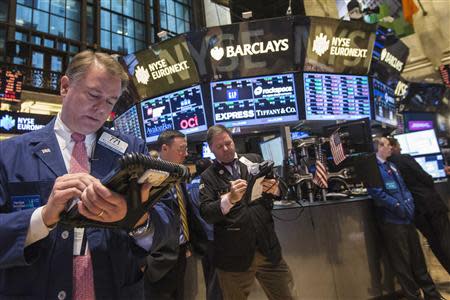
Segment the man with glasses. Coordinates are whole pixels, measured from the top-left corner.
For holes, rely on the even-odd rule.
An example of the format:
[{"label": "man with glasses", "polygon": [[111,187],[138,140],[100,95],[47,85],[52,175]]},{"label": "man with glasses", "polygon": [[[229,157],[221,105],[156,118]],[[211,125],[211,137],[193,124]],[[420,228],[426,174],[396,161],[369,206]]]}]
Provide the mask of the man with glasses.
[{"label": "man with glasses", "polygon": [[[146,274],[145,291],[147,299],[156,299],[160,300],[171,299],[184,299],[184,277],[186,269],[186,259],[192,255],[192,251],[203,253],[206,246],[207,237],[203,230],[201,225],[192,212],[191,204],[188,199],[185,184],[176,184],[161,201],[167,205],[172,211],[172,220],[163,220],[151,215],[155,230],[151,251],[151,255],[147,258],[148,268]],[[187,156],[187,141],[184,134],[175,130],[166,130],[160,134],[157,141],[159,154],[160,159],[173,163],[182,164]]]}]

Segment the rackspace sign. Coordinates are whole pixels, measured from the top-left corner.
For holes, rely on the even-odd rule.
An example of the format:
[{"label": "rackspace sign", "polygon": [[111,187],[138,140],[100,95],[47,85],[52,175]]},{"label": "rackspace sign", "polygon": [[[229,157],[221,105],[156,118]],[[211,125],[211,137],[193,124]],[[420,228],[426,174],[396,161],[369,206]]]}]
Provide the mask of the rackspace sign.
[{"label": "rackspace sign", "polygon": [[307,53],[304,71],[318,71],[342,73],[357,74],[366,74],[369,68],[375,39],[375,34],[376,26],[358,22],[350,22],[318,17],[311,17],[310,35],[308,41]]},{"label": "rackspace sign", "polygon": [[37,130],[42,128],[50,122],[54,116],[48,115],[29,114],[23,113],[18,113],[2,111],[0,114],[0,133],[7,134],[21,134]]},{"label": "rackspace sign", "polygon": [[196,62],[201,77],[208,80],[228,79],[293,71],[294,70],[293,57],[293,28],[292,21],[282,18],[278,18],[260,21],[245,22],[217,27],[208,28],[207,32],[200,36],[198,32],[188,34],[190,52]]}]

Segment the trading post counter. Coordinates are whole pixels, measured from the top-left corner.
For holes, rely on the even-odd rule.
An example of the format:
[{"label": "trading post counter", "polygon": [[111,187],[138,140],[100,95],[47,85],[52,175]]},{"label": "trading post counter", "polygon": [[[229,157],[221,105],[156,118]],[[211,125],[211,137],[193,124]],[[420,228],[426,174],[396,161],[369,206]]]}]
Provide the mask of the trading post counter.
[{"label": "trading post counter", "polygon": [[[376,231],[375,221],[373,213],[373,203],[368,196],[344,199],[338,201],[316,202],[300,205],[296,203],[285,205],[275,205],[273,213],[276,230],[281,243],[284,257],[293,272],[297,293],[300,299],[370,299],[390,294],[396,290],[392,271],[386,263],[387,258],[380,247],[382,244]],[[259,290],[252,293],[250,299],[265,299]]]}]

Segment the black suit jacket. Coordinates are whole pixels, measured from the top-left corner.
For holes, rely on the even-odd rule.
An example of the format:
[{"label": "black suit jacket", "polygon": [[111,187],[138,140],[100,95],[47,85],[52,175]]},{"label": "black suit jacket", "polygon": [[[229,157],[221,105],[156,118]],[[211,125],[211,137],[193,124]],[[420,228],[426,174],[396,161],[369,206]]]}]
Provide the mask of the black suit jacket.
[{"label": "black suit jacket", "polygon": [[393,155],[388,159],[397,166],[408,188],[413,196],[416,208],[416,214],[432,214],[438,212],[447,212],[448,208],[435,189],[432,177],[425,171],[421,167],[412,156],[405,154]]},{"label": "black suit jacket", "polygon": [[[156,282],[169,272],[175,265],[178,259],[179,251],[179,242],[181,226],[180,213],[179,206],[174,191],[169,191],[160,201],[160,206],[151,211],[151,219],[155,229],[152,246],[150,250],[150,254],[147,258],[147,263],[148,267],[146,273],[147,279],[151,282]],[[206,233],[194,213],[191,202],[186,191],[185,185],[181,184],[184,196],[188,218],[188,224],[190,236],[190,245],[195,254],[202,255],[206,252],[207,237]]]},{"label": "black suit jacket", "polygon": [[[214,262],[217,267],[226,271],[239,272],[246,271],[250,266],[257,249],[273,263],[278,263],[281,258],[281,248],[274,229],[274,224],[271,212],[273,205],[272,199],[266,197],[250,203],[243,199],[234,206],[227,215],[223,215],[220,206],[221,196],[229,191],[232,177],[228,170],[216,161],[201,175],[200,194],[200,211],[203,218],[209,223],[214,224]],[[261,156],[255,154],[245,154],[244,157],[253,162],[262,162]],[[240,163],[241,179],[247,179],[248,172],[246,164]]]}]

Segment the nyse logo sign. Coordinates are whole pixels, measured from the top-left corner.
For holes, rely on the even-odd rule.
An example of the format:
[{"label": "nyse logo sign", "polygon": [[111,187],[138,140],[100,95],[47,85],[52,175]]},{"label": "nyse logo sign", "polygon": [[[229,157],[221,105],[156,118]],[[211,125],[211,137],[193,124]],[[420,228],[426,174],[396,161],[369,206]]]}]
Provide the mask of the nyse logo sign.
[{"label": "nyse logo sign", "polygon": [[289,48],[289,41],[286,37],[286,39],[272,40],[265,42],[248,43],[241,45],[232,46],[228,46],[224,48],[216,46],[210,50],[210,55],[214,60],[219,61],[224,57],[229,58],[241,56],[250,56],[269,53],[274,53],[287,51]]},{"label": "nyse logo sign", "polygon": [[322,56],[324,54],[330,49],[330,55],[336,56],[353,57],[359,57],[366,58],[368,49],[363,49],[359,48],[351,47],[351,38],[331,37],[331,48],[327,35],[321,33],[314,38],[312,52],[315,52],[318,56]]}]

